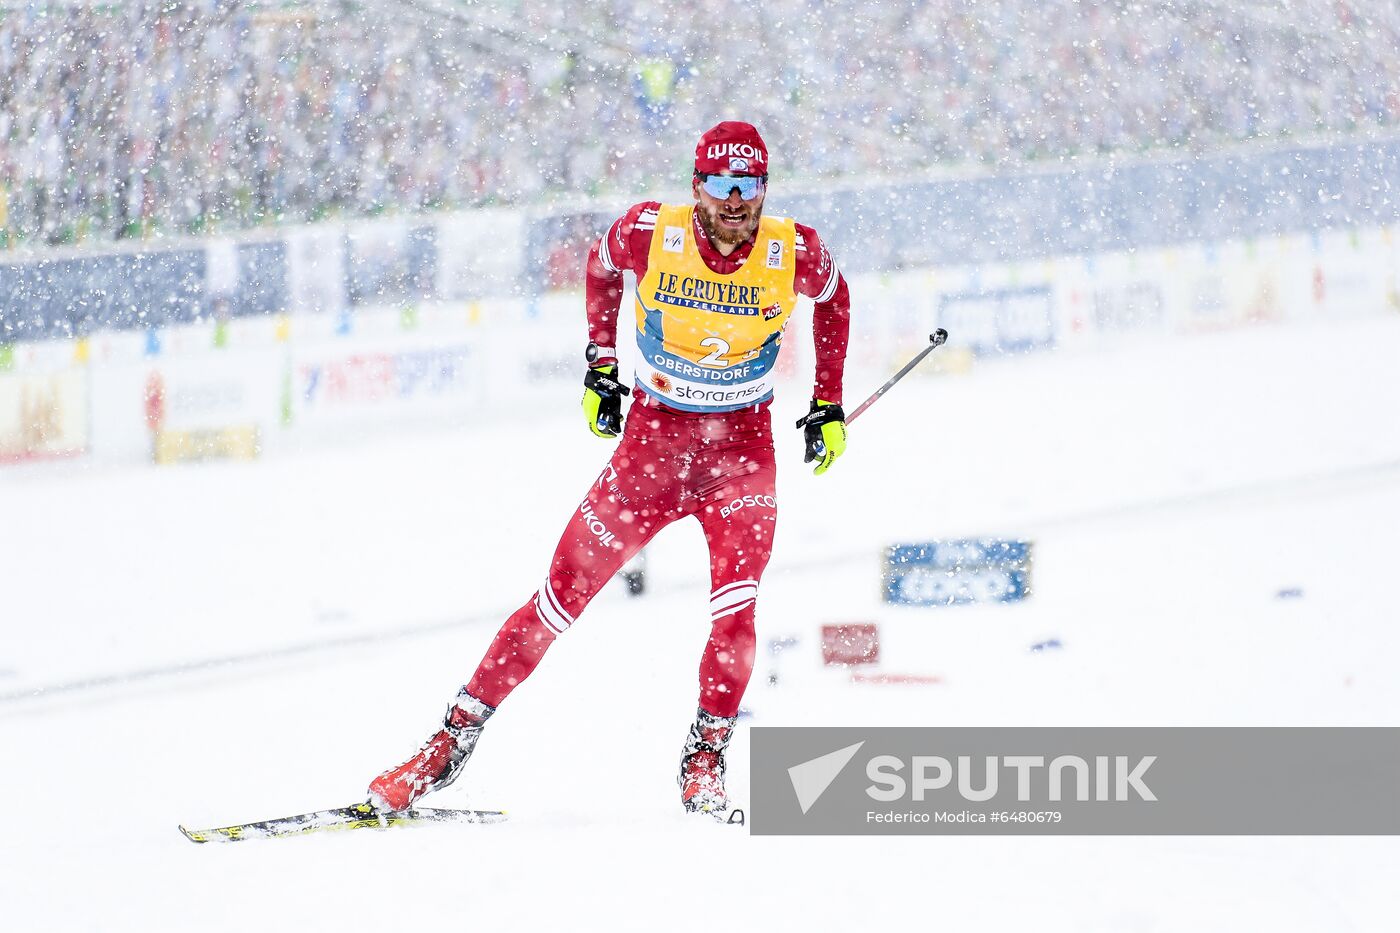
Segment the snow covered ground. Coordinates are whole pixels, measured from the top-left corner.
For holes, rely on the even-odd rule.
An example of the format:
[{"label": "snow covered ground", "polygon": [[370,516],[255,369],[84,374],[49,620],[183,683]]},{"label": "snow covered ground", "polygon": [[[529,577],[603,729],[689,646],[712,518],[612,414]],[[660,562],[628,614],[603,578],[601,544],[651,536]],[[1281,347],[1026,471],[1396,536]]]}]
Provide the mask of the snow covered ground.
[{"label": "snow covered ground", "polygon": [[[695,669],[707,624],[703,545],[697,524],[676,525],[651,548],[647,596],[608,589],[494,719],[465,777],[431,803],[508,808],[511,822],[195,848],[174,827],[268,817],[354,801],[375,772],[405,757],[427,733],[503,618],[537,587],[563,521],[608,454],[578,423],[572,388],[552,420],[502,418],[256,463],[92,471],[76,465],[1,471],[0,788],[8,807],[0,839],[0,912],[5,930],[339,929],[802,930],[961,927],[1080,931],[1391,930],[1399,908],[1400,840],[1385,838],[762,838],[681,817],[672,775],[695,700]],[[782,471],[779,543],[760,601],[761,639],[795,635],[800,644],[776,660],[762,655],[746,704],[762,725],[1396,725],[1400,715],[1400,640],[1391,599],[1400,511],[1400,316],[1127,343],[1110,353],[1054,353],[983,364],[964,377],[911,378],[852,428],[849,454],[824,478],[807,474],[792,423],[806,400],[792,391],[774,409]],[[1015,535],[1036,541],[1035,595],[1022,605],[932,610],[887,607],[879,601],[879,553],[887,543],[968,535]],[[880,621],[886,671],[937,675],[929,686],[860,685],[817,663],[817,632],[824,621]],[[732,757],[731,786],[743,797],[748,773],[747,732]],[[861,398],[884,374],[850,372],[849,396]],[[1050,637],[1064,647],[1034,654],[1028,646]],[[780,686],[762,682],[776,662]]]}]

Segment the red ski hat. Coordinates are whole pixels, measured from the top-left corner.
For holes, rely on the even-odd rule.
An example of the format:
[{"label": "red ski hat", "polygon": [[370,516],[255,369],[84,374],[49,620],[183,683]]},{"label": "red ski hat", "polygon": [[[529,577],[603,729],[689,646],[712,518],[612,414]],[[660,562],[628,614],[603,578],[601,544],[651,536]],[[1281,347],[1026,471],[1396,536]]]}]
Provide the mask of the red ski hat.
[{"label": "red ski hat", "polygon": [[696,148],[695,171],[701,175],[724,174],[766,176],[768,172],[768,153],[766,145],[754,126],[745,122],[726,121],[718,124],[706,132],[701,138]]}]

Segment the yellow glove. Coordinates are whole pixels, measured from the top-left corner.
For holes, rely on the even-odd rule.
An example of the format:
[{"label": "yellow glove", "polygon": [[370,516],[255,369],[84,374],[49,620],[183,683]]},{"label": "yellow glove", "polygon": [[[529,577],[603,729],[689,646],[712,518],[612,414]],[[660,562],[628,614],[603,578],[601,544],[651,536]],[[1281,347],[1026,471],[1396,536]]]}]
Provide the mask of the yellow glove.
[{"label": "yellow glove", "polygon": [[607,365],[589,369],[584,378],[585,391],[582,400],[582,406],[591,430],[596,436],[610,438],[618,436],[622,426],[621,397],[631,393],[616,377],[617,364]]},{"label": "yellow glove", "polygon": [[814,472],[817,476],[822,474],[846,451],[845,413],[839,404],[824,401],[813,398],[809,413],[797,421],[796,426],[804,429],[805,449],[804,462],[820,461]]}]

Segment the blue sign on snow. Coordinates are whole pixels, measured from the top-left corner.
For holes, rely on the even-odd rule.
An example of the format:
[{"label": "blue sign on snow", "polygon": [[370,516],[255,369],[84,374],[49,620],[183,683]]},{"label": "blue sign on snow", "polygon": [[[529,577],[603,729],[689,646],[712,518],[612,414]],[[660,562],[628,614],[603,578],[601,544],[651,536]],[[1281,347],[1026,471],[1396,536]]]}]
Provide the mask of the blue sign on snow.
[{"label": "blue sign on snow", "polygon": [[959,604],[1020,601],[1030,595],[1032,542],[1000,539],[957,539],[893,546],[887,551],[884,578],[884,599],[890,604],[945,606]]}]

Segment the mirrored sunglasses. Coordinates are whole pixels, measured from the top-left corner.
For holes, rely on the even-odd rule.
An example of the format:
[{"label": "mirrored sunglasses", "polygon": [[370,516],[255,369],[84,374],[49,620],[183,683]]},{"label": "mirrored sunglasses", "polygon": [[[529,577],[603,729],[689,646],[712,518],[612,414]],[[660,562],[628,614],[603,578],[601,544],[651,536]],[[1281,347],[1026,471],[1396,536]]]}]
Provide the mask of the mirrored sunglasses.
[{"label": "mirrored sunglasses", "polygon": [[738,176],[711,174],[701,176],[701,187],[714,198],[723,200],[728,198],[731,191],[737,188],[742,200],[752,200],[762,194],[766,187],[764,178],[760,176]]}]

